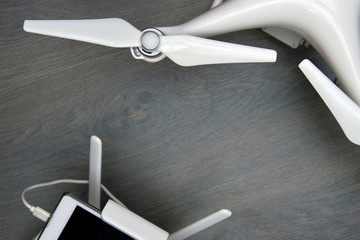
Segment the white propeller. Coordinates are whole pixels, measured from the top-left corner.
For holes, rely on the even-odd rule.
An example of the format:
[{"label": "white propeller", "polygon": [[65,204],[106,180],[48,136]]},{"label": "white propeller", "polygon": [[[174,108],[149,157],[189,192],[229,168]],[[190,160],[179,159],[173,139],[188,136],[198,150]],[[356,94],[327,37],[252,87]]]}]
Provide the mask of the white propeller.
[{"label": "white propeller", "polygon": [[229,43],[197,37],[185,35],[164,36],[158,29],[147,29],[142,32],[124,20],[119,18],[108,18],[104,19],[68,20],[24,20],[24,31],[58,37],[87,42],[112,47],[123,47],[139,48],[142,54],[149,58],[153,58],[158,54],[164,54],[177,64],[184,66],[190,66],[211,64],[230,63],[261,62],[276,62],[276,52],[272,50]]},{"label": "white propeller", "polygon": [[161,44],[159,48],[159,51],[165,54],[169,58],[176,63],[183,66],[189,66],[210,64],[231,63],[260,62],[276,62],[276,51],[272,50],[229,43],[192,36],[184,35],[176,35],[174,36],[162,36],[160,39]]}]

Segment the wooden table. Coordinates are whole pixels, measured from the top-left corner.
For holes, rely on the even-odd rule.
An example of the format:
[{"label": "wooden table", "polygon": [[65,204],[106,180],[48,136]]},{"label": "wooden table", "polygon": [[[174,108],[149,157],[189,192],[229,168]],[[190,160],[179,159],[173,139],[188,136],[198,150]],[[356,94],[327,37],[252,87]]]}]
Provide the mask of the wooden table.
[{"label": "wooden table", "polygon": [[[360,239],[360,148],[347,140],[333,116],[297,66],[304,58],[308,58],[334,79],[332,73],[314,49],[302,47],[294,50],[257,29],[226,34],[213,38],[220,40],[274,49],[278,52],[278,61],[274,63],[217,65],[183,68],[166,59],[154,64],[133,59],[128,49],[116,49],[85,43],[27,33],[22,30],[23,19],[63,19],[121,17],[140,29],[155,26],[176,25],[194,17],[210,8],[211,1],[170,0],[138,1],[131,0],[113,1],[34,1],[1,1],[0,76],[0,180],[1,184],[0,199],[1,218],[0,231],[3,239],[30,239],[44,224],[35,219],[21,203],[20,194],[26,186],[62,178],[87,179],[89,139],[94,133],[103,140],[103,183],[133,211],[168,231],[172,232],[222,208],[229,208],[234,213],[231,218],[195,236],[190,239]],[[63,192],[70,191],[86,201],[87,186],[62,185],[29,193],[27,197],[31,203],[52,211]]]}]

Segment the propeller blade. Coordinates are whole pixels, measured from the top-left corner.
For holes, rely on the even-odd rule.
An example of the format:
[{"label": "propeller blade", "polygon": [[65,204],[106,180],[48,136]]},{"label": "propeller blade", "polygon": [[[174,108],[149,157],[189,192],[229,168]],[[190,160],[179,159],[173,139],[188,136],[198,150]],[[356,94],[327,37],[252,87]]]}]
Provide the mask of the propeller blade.
[{"label": "propeller blade", "polygon": [[104,19],[95,19],[73,20],[25,20],[23,27],[25,31],[35,33],[57,37],[87,42],[112,47],[136,47],[140,46],[140,40],[141,32],[133,26],[124,20],[119,18],[106,18]]},{"label": "propeller blade", "polygon": [[160,45],[158,50],[164,54],[174,62],[182,66],[191,66],[212,64],[233,63],[267,62],[275,62],[277,54],[276,51],[272,50],[229,43],[197,37],[185,35],[177,35],[173,36],[160,36]]}]

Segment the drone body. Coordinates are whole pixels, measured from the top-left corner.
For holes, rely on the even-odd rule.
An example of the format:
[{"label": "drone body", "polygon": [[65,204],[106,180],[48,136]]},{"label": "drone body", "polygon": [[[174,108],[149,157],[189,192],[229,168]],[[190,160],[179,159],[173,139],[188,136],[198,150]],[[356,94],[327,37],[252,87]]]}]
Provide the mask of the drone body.
[{"label": "drone body", "polygon": [[[337,0],[241,0],[228,0],[207,12],[183,24],[176,26],[160,28],[165,34],[187,34],[199,36],[210,36],[247,29],[269,27],[276,27],[285,28],[295,32],[305,38],[321,55],[333,70],[339,81],[340,88],[347,94],[338,94],[342,91],[335,91],[330,81],[322,81],[327,92],[316,89],[330,109],[339,123],[349,140],[360,145],[360,68],[360,1],[356,0],[343,1]],[[312,63],[304,63],[299,66],[304,71],[313,71],[312,77],[319,76],[315,67],[308,67]],[[337,98],[337,101],[324,100]],[[318,80],[310,79],[311,83]]]},{"label": "drone body", "polygon": [[[238,45],[200,38],[246,29],[269,27],[277,27],[289,29],[304,37],[323,57],[332,69],[339,80],[341,90],[330,81],[321,81],[324,91],[320,91],[317,84],[313,85],[333,113],[349,140],[360,145],[360,81],[360,25],[360,0],[354,0],[342,1],[338,0],[228,0],[197,17],[181,25],[168,27],[159,27],[155,29],[146,29],[141,32],[125,21],[120,19],[72,20],[26,20],[23,27],[26,31],[94,43],[114,47],[130,47],[134,57],[152,62],[159,61],[166,56],[179,65],[190,66],[207,64],[253,62],[272,62],[276,60],[276,52],[271,50]],[[310,62],[305,61],[299,66],[313,84],[318,82],[317,68]],[[336,98],[338,101],[329,101]]]}]

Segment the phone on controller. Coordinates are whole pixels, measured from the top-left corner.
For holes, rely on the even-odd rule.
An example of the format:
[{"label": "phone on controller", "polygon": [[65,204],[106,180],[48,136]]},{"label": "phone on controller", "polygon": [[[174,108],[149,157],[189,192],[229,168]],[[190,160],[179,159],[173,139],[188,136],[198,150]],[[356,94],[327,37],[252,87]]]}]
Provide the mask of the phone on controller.
[{"label": "phone on controller", "polygon": [[65,240],[77,239],[98,240],[134,240],[134,238],[108,224],[102,220],[100,211],[88,204],[78,199],[73,195],[68,193],[63,195],[50,219],[38,238],[38,240],[50,240],[54,239]]}]

